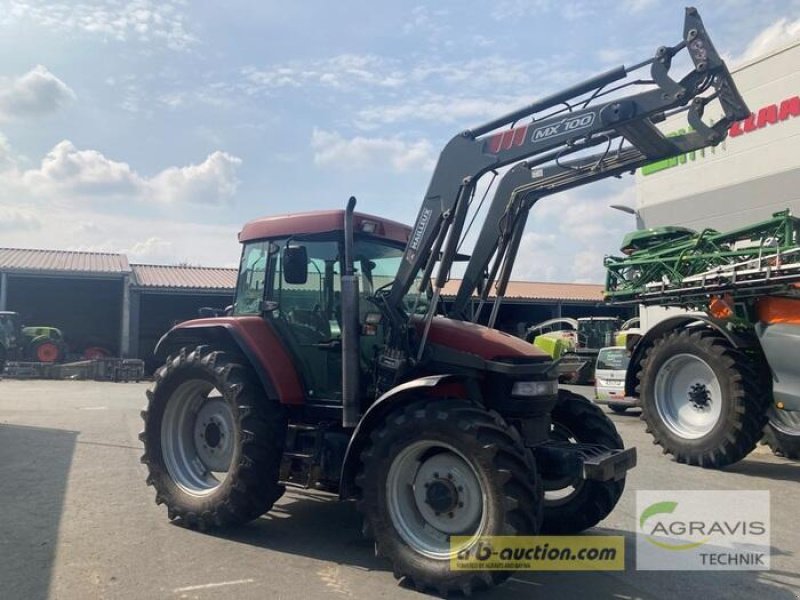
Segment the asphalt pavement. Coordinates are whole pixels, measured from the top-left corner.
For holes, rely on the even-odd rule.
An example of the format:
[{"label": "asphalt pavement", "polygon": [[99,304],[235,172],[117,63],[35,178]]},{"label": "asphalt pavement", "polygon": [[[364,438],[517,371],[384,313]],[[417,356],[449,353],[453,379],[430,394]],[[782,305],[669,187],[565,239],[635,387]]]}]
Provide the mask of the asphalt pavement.
[{"label": "asphalt pavement", "polygon": [[[361,538],[359,517],[352,503],[341,503],[326,496],[289,491],[273,510],[253,523],[221,534],[203,534],[169,524],[164,507],[155,506],[153,490],[144,484],[146,473],[139,461],[142,449],[137,437],[147,384],[4,380],[0,382],[0,599],[12,600],[113,598],[127,600],[159,598],[315,599],[320,598],[421,598],[425,596],[397,585],[387,564],[374,556],[371,544]],[[521,598],[625,600],[727,599],[798,600],[800,588],[800,463],[776,458],[763,446],[742,462],[723,471],[709,471],[674,463],[653,444],[635,410],[626,415],[611,415],[627,445],[638,447],[639,464],[629,475],[624,495],[615,511],[593,532],[626,536],[626,568],[625,572],[582,573],[522,573],[479,598]],[[772,561],[771,571],[637,571],[635,567],[635,490],[684,490],[767,490],[771,491]],[[589,394],[591,388],[571,388]]]}]

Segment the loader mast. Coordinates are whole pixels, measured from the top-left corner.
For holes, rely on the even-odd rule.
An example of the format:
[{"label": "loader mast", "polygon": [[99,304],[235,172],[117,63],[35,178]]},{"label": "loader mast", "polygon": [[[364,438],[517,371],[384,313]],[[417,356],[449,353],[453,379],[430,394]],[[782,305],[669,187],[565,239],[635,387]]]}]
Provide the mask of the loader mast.
[{"label": "loader mast", "polygon": [[[419,294],[432,285],[433,293],[417,354],[421,356],[429,326],[463,237],[466,219],[478,179],[487,172],[527,159],[524,170],[551,163],[544,177],[531,184],[532,191],[514,193],[516,208],[510,213],[505,210],[510,195],[496,196],[484,223],[475,255],[468,267],[469,283],[465,282],[450,316],[462,316],[464,300],[476,289],[496,245],[488,244],[492,239],[502,242],[502,253],[498,252],[492,270],[500,275],[498,282],[508,281],[527,212],[533,203],[524,199],[549,194],[632,169],[647,162],[666,158],[722,142],[731,123],[747,117],[750,112],[735,87],[727,67],[717,53],[695,8],[686,8],[683,38],[676,46],[658,48],[654,57],[630,68],[619,67],[454,137],[441,153],[417,217],[399,269],[392,286],[382,298],[390,324],[390,348],[406,349],[408,316],[403,309],[403,299],[420,273]],[[654,126],[669,114],[685,110],[692,132],[668,138]],[[673,56],[686,48],[695,67],[678,82],[668,76]],[[603,144],[606,151],[566,167],[561,160],[566,157]],[[702,120],[705,106],[714,100],[721,105],[723,116],[710,126]],[[651,80],[631,80],[613,87],[608,87],[649,64]],[[647,86],[647,90],[610,100],[605,97],[630,86]],[[517,126],[518,121],[530,118],[531,122]],[[620,147],[612,152],[613,142],[618,142]]]}]

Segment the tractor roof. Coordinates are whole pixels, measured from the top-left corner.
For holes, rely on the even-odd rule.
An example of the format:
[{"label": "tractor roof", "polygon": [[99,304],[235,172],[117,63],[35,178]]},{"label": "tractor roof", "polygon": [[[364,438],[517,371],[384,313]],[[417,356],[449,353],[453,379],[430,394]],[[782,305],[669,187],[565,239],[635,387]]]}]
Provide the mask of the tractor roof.
[{"label": "tractor roof", "polygon": [[[300,213],[296,213],[265,217],[248,222],[239,234],[239,241],[244,242],[261,239],[286,237],[293,235],[304,235],[339,231],[343,231],[345,210],[326,210]],[[410,227],[400,223],[379,217],[355,212],[354,219],[354,229],[356,233],[361,232],[405,244],[408,240],[411,231]]]}]

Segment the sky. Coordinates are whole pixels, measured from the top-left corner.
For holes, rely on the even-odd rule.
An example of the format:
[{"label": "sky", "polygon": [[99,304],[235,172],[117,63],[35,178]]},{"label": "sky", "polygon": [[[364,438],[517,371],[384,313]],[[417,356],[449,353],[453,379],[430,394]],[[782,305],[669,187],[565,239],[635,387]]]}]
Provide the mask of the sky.
[{"label": "sky", "polygon": [[[650,58],[658,46],[678,43],[682,29],[684,4],[667,0],[524,0],[409,2],[350,1],[328,2],[121,0],[66,2],[0,0],[0,246],[125,252],[132,262],[232,266],[238,263],[237,233],[247,220],[271,214],[342,207],[355,194],[361,211],[413,223],[441,148],[457,133],[612,67]],[[635,227],[633,217],[609,208],[609,204],[634,204],[633,177],[588,186],[540,201],[531,214],[512,278],[543,281],[601,282],[603,255],[616,252],[624,233]],[[732,66],[800,36],[800,0],[715,0],[696,3],[718,50]]]}]

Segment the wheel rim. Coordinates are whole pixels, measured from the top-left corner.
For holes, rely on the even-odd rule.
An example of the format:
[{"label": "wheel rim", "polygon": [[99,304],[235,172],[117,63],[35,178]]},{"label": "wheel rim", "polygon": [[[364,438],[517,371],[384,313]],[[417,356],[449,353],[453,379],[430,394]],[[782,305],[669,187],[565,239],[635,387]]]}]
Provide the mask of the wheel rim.
[{"label": "wheel rim", "polygon": [[41,362],[54,362],[58,357],[59,351],[57,346],[51,342],[44,342],[36,350],[37,359]]},{"label": "wheel rim", "polygon": [[[390,467],[386,484],[387,504],[390,517],[395,528],[403,540],[415,551],[428,557],[438,559],[447,559],[460,548],[451,550],[450,536],[476,536],[483,528],[486,517],[485,507],[487,500],[476,471],[464,455],[448,444],[436,441],[419,441],[408,446],[395,457]],[[468,546],[470,542],[460,547]]]},{"label": "wheel rim", "polygon": [[658,371],[654,385],[655,405],[660,419],[673,433],[685,439],[698,439],[710,433],[719,421],[722,413],[722,395],[720,383],[712,368],[702,358],[689,354],[681,354],[668,358]]},{"label": "wheel rim", "polygon": [[229,405],[221,396],[209,396],[215,389],[211,383],[199,379],[182,383],[170,397],[162,419],[161,438],[162,450],[166,468],[174,483],[187,493],[197,496],[207,495],[217,489],[225,480],[233,458],[236,432],[234,417]]},{"label": "wheel rim", "polygon": [[769,412],[769,424],[776,430],[786,436],[795,437],[800,437],[800,412],[777,409],[776,407],[772,406]]}]

